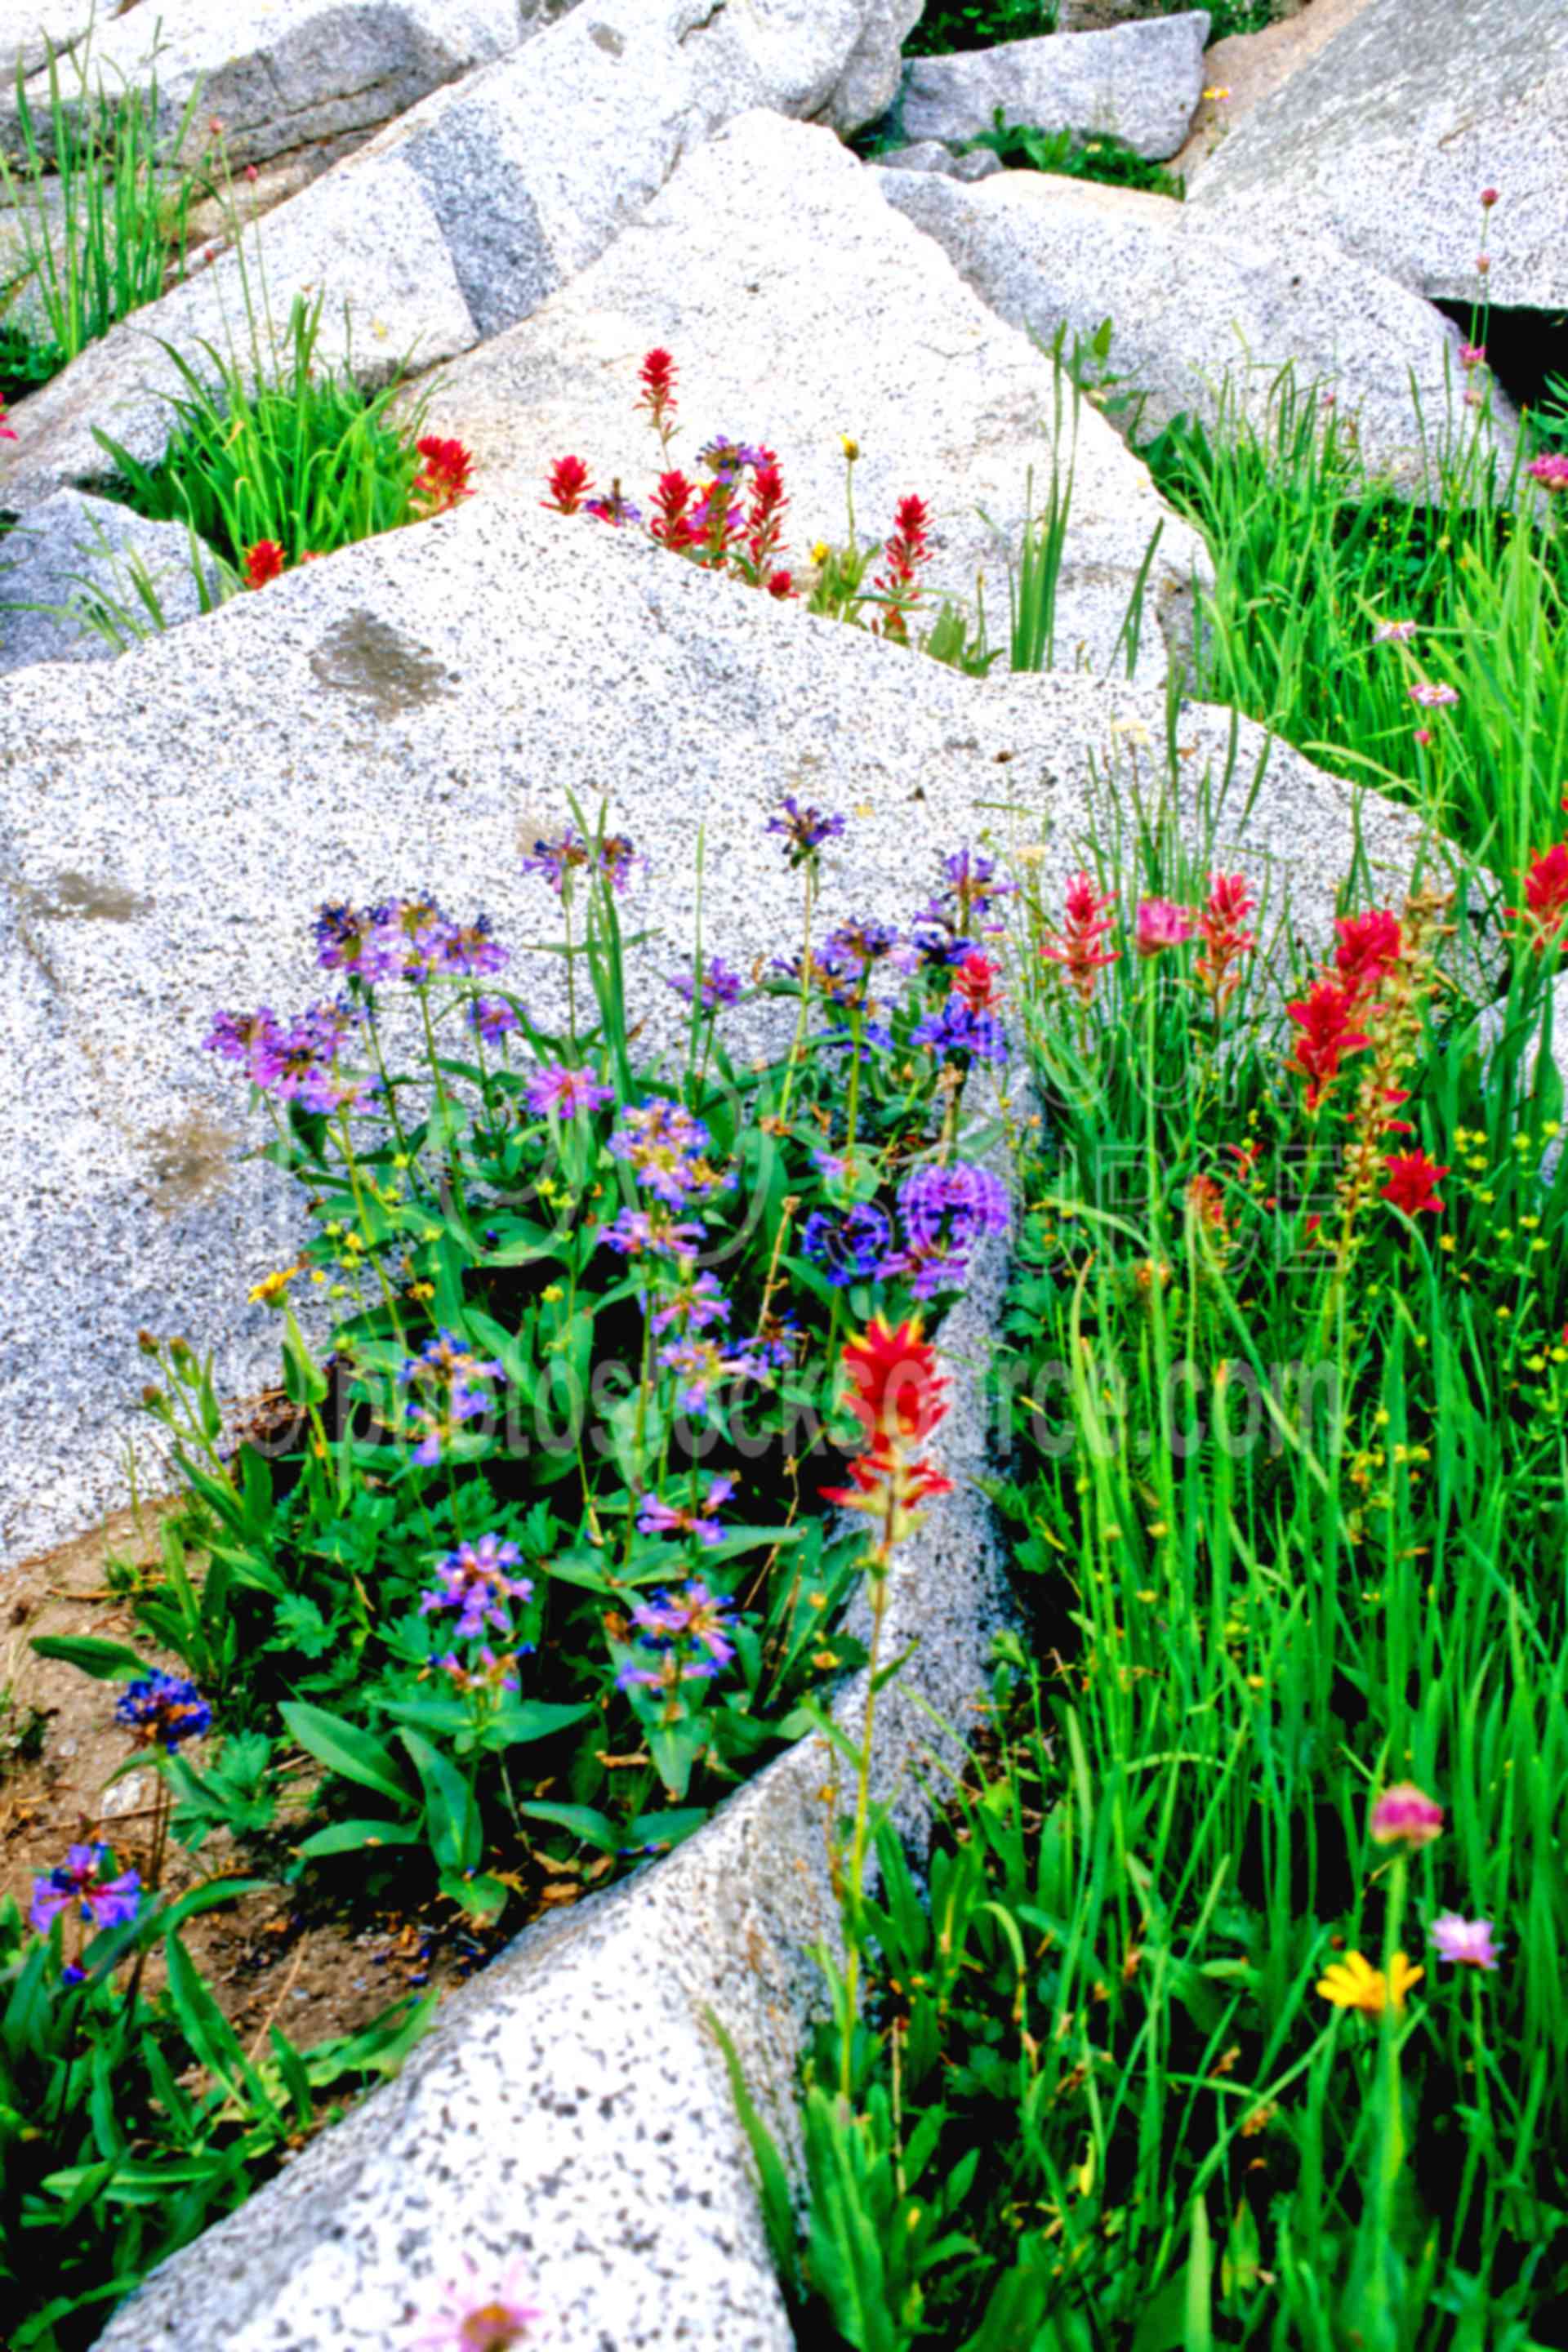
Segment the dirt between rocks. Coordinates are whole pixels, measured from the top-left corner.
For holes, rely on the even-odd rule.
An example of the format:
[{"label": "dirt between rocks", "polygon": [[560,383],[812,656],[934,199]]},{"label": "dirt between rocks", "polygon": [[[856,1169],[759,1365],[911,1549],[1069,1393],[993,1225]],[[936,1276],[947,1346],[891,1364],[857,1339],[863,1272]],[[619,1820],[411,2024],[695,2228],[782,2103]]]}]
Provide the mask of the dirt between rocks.
[{"label": "dirt between rocks", "polygon": [[[119,1513],[100,1528],[18,1566],[0,1591],[0,1892],[28,1910],[34,1880],[59,1862],[70,1843],[100,1839],[112,1847],[118,1867],[147,1870],[155,1773],[149,1765],[111,1782],[109,1776],[133,1752],[129,1733],[113,1719],[119,1685],[95,1680],[69,1664],[37,1658],[29,1645],[36,1635],[89,1635],[132,1643],[154,1665],[181,1673],[180,1661],[154,1651],[139,1633],[123,1584],[125,1572],[159,1558],[159,1523],[175,1504]],[[450,1990],[487,1954],[444,1919],[387,1912],[370,1918],[327,1912],[301,1889],[279,1883],[190,1921],[183,1939],[236,2032],[263,2051],[272,2022],[300,2049],[356,2032],[406,1995]],[[290,1824],[262,1852],[212,1834],[194,1857],[171,1842],[164,1885],[175,1896],[216,1876],[281,1877]],[[154,1987],[162,1975],[160,1946],[153,1942],[146,1979]]]}]

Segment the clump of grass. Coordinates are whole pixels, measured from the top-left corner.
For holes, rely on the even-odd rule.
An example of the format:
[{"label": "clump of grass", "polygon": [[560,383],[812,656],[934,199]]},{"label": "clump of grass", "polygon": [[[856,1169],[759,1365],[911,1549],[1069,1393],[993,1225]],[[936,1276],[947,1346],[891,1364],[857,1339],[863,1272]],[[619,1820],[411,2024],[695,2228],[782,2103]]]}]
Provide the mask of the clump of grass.
[{"label": "clump of grass", "polygon": [[1005,121],[1003,109],[995,110],[994,128],[968,142],[964,152],[985,149],[998,155],[1007,168],[1030,170],[1082,180],[1143,190],[1182,201],[1184,197],[1184,180],[1141,156],[1129,143],[1110,132],[1090,134],[1065,128],[1053,132]]},{"label": "clump of grass", "polygon": [[1162,493],[1202,531],[1213,560],[1214,585],[1201,593],[1194,691],[1262,719],[1327,768],[1414,801],[1479,858],[1500,869],[1517,869],[1556,819],[1568,761],[1568,542],[1550,498],[1517,468],[1505,473],[1478,436],[1446,452],[1427,452],[1428,499],[1405,498],[1368,471],[1356,445],[1354,422],[1287,370],[1275,383],[1261,422],[1247,414],[1234,384],[1226,385],[1210,425],[1180,416],[1142,449]]},{"label": "clump of grass", "polygon": [[[1023,1130],[1021,1192],[1029,1207],[1003,1368],[1018,1450],[993,1496],[1011,1530],[1026,1628],[1000,1642],[994,1712],[915,1866],[884,1827],[862,2018],[836,2000],[802,2102],[810,2233],[801,2247],[752,2114],[774,2242],[805,2341],[886,2352],[952,2345],[970,2352],[1146,2352],[1249,2345],[1403,2352],[1555,2342],[1568,2299],[1568,2020],[1554,1994],[1568,1911],[1557,1811],[1568,1760],[1563,1605],[1568,1187],[1548,984],[1560,966],[1568,844],[1536,863],[1502,1016],[1489,1032],[1445,968],[1445,928],[1466,915],[1440,886],[1337,921],[1309,970],[1259,887],[1178,851],[1167,816],[1181,768],[1172,741],[1168,794],[1133,793],[1131,818],[1089,850],[1064,911],[1041,903],[1025,862],[1007,977],[1044,1121]],[[1321,990],[1356,1021],[1326,1045]]]},{"label": "clump of grass", "polygon": [[321,366],[317,358],[323,300],[296,298],[269,362],[263,355],[261,331],[253,320],[251,363],[204,342],[206,367],[201,370],[170,346],[163,346],[183,382],[184,394],[170,395],[174,425],[163,457],[149,467],[98,427],[94,435],[116,468],[110,492],[151,520],[184,521],[228,563],[241,568],[251,548],[270,542],[290,564],[398,527],[421,512],[416,488],[424,461],[416,445],[430,394],[393,417],[400,378],[371,394],[359,386],[348,359],[337,367]]},{"label": "clump of grass", "polygon": [[173,134],[163,121],[155,75],[145,90],[89,80],[89,43],[70,59],[77,87],[63,84],[59,59],[51,48],[47,62],[48,106],[41,120],[29,98],[19,60],[15,98],[22,156],[17,168],[0,154],[0,184],[22,230],[20,267],[12,301],[22,309],[0,336],[0,382],[9,394],[23,392],[58,372],[132,311],[158,299],[184,271],[188,215],[197,189],[195,174],[167,159],[182,151],[198,98],[194,91]]}]

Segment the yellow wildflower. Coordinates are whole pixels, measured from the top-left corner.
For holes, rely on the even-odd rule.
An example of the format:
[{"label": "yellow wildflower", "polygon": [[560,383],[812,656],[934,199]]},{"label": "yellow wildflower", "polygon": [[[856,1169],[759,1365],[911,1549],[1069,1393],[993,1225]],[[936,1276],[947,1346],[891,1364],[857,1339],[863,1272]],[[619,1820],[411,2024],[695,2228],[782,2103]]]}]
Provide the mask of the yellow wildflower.
[{"label": "yellow wildflower", "polygon": [[284,1297],[289,1285],[305,1268],[302,1263],[268,1274],[248,1290],[247,1297],[250,1303],[275,1304]]},{"label": "yellow wildflower", "polygon": [[1390,2003],[1396,2014],[1403,2011],[1408,1991],[1425,1976],[1425,1969],[1412,1966],[1404,1952],[1394,1953],[1390,1972],[1391,1984],[1386,1984],[1383,1971],[1375,1968],[1357,1950],[1330,1964],[1314,1990],[1335,2007],[1354,2010],[1379,2018]]}]

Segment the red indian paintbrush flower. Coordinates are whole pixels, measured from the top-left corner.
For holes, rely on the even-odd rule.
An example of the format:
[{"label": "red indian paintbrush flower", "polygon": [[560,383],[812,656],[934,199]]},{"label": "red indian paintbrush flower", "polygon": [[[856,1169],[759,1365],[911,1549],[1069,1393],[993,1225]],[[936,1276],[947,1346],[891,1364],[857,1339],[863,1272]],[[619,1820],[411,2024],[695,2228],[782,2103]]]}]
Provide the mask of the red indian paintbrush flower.
[{"label": "red indian paintbrush flower", "polygon": [[895,510],[895,530],[883,547],[887,571],[875,576],[875,585],[883,590],[889,603],[881,626],[884,635],[898,641],[908,641],[906,614],[919,600],[921,593],[919,567],[930,562],[931,551],[928,546],[929,511],[922,499],[913,493],[900,499]]},{"label": "red indian paintbrush flower", "polygon": [[1205,945],[1194,965],[1194,976],[1210,999],[1216,1014],[1222,1012],[1240,983],[1240,972],[1232,969],[1255,944],[1255,933],[1243,928],[1247,917],[1256,909],[1257,901],[1251,897],[1245,876],[1211,875],[1208,896],[1198,916],[1198,929]]},{"label": "red indian paintbrush flower", "polygon": [[783,511],[789,502],[785,495],[780,468],[771,460],[753,470],[746,520],[747,546],[752,565],[760,575],[766,571],[783,545]]},{"label": "red indian paintbrush flower", "polygon": [[1382,1197],[1411,1217],[1423,1213],[1440,1214],[1446,1204],[1435,1186],[1450,1170],[1446,1166],[1433,1162],[1423,1150],[1394,1155],[1387,1160],[1388,1181],[1382,1187]]},{"label": "red indian paintbrush flower", "polygon": [[1353,1001],[1349,992],[1332,981],[1321,979],[1312,984],[1306,998],[1287,1004],[1287,1014],[1299,1031],[1293,1054],[1285,1066],[1309,1079],[1305,1101],[1308,1111],[1315,1111],[1326,1097],[1346,1055],[1366,1048],[1368,1036],[1352,1026]]},{"label": "red indian paintbrush flower", "polygon": [[871,1444],[886,1438],[920,1442],[933,1430],[947,1411],[945,1379],[936,1370],[935,1346],[922,1339],[919,1318],[893,1327],[879,1313],[859,1338],[845,1342],[840,1360],[851,1385],[847,1405],[862,1424]]},{"label": "red indian paintbrush flower", "polygon": [[893,1328],[879,1315],[859,1337],[845,1343],[840,1360],[851,1386],[847,1403],[866,1432],[864,1448],[849,1464],[850,1486],[823,1490],[824,1499],[864,1513],[880,1524],[868,1565],[878,1579],[886,1574],[894,1549],[919,1526],[922,1503],[952,1491],[952,1482],[919,1456],[918,1448],[948,1412],[945,1381],[936,1369],[934,1347],[923,1339],[918,1318]]},{"label": "red indian paintbrush flower", "polygon": [[1086,1008],[1092,999],[1098,971],[1118,961],[1120,951],[1105,948],[1101,942],[1113,927],[1107,910],[1115,905],[1114,897],[1098,895],[1086,871],[1080,871],[1068,881],[1065,899],[1065,923],[1061,931],[1052,931],[1040,947],[1042,958],[1061,967],[1068,982]]},{"label": "red indian paintbrush flower", "polygon": [[468,482],[473,464],[472,455],[460,441],[426,436],[416,444],[417,453],[426,461],[412,487],[414,496],[430,503],[433,512],[447,511],[462,499],[473,495]]},{"label": "red indian paintbrush flower", "polygon": [[1374,909],[1357,916],[1337,919],[1334,926],[1337,937],[1334,957],[1335,975],[1353,1004],[1374,994],[1383,979],[1397,966],[1403,944],[1400,920],[1388,909]]},{"label": "red indian paintbrush flower", "polygon": [[258,590],[280,575],[285,566],[285,551],[279,543],[271,540],[262,540],[250,546],[245,552],[245,575],[247,587]]},{"label": "red indian paintbrush flower", "polygon": [[574,514],[580,510],[586,496],[594,486],[586,465],[575,456],[566,456],[553,462],[550,471],[549,485],[552,496],[540,503],[548,509],[565,514]]},{"label": "red indian paintbrush flower", "polygon": [[1135,942],[1140,957],[1150,959],[1169,949],[1186,943],[1194,935],[1195,920],[1192,910],[1163,898],[1142,901],[1138,907],[1135,924]]},{"label": "red indian paintbrush flower", "polygon": [[0,439],[17,440],[19,436],[8,421],[6,403],[0,398]]},{"label": "red indian paintbrush flower", "polygon": [[653,516],[649,530],[654,540],[677,551],[689,544],[694,534],[687,518],[689,506],[697,492],[697,486],[677,468],[661,473],[652,501]]},{"label": "red indian paintbrush flower", "polygon": [[999,967],[979,950],[972,949],[952,970],[952,989],[972,1013],[995,1010],[1000,1001],[996,984]]},{"label": "red indian paintbrush flower", "polygon": [[1524,875],[1526,906],[1507,908],[1509,913],[1521,918],[1527,926],[1526,933],[1538,954],[1545,954],[1551,947],[1563,944],[1563,927],[1568,920],[1568,843],[1559,843],[1536,856]]},{"label": "red indian paintbrush flower", "polygon": [[638,373],[642,391],[635,406],[647,410],[666,452],[676,430],[673,421],[678,404],[676,394],[677,366],[671,354],[660,346],[647,352]]}]

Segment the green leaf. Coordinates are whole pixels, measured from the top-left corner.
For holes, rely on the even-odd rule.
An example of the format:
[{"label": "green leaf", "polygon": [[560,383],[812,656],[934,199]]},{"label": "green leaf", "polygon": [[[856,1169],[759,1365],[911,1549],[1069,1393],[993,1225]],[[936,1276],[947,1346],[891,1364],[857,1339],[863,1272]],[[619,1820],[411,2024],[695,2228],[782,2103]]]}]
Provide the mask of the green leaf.
[{"label": "green leaf", "polygon": [[296,1850],[300,1860],[315,1860],[326,1855],[377,1849],[384,1846],[418,1845],[424,1840],[421,1826],[371,1820],[355,1820],[332,1825],[308,1837]]},{"label": "green leaf", "polygon": [[392,1753],[368,1732],[323,1709],[303,1702],[285,1702],[279,1710],[298,1744],[335,1773],[382,1793],[403,1809],[411,1803],[411,1793]]},{"label": "green leaf", "polygon": [[91,1636],[46,1636],[34,1638],[30,1648],[40,1657],[69,1663],[99,1680],[130,1679],[146,1675],[151,1670],[144,1660],[124,1644]]},{"label": "green leaf", "polygon": [[289,1402],[298,1405],[320,1404],[327,1396],[329,1386],[327,1376],[315,1363],[298,1325],[292,1307],[286,1306],[283,1346],[285,1394]]},{"label": "green leaf", "polygon": [[527,1701],[502,1706],[485,1727],[480,1744],[492,1750],[539,1740],[586,1718],[596,1711],[590,1704],[565,1705],[537,1701]]},{"label": "green leaf", "polygon": [[596,1810],[587,1806],[535,1801],[520,1803],[516,1810],[521,1816],[543,1822],[565,1830],[582,1842],[607,1853],[616,1853],[622,1841],[608,1818]]},{"label": "green leaf", "polygon": [[425,1796],[426,1833],[433,1853],[443,1873],[459,1873],[477,1864],[482,1851],[482,1831],[476,1792],[453,1761],[416,1731],[404,1727],[398,1735],[418,1771]]}]

